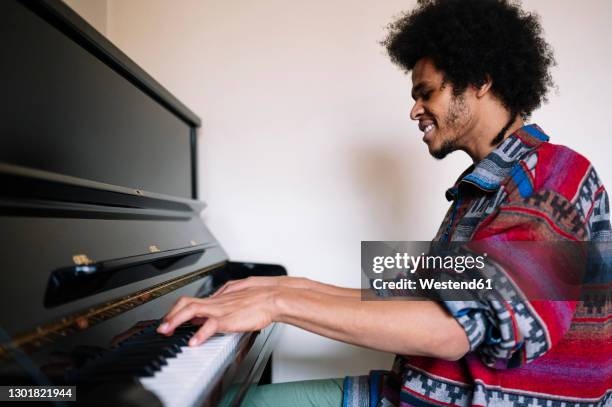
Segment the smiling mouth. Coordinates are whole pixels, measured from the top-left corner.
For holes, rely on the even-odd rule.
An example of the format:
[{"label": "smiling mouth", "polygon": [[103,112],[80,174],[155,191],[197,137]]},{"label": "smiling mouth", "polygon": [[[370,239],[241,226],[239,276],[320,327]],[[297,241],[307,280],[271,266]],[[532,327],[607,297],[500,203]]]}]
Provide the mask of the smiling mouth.
[{"label": "smiling mouth", "polygon": [[428,142],[430,141],[430,137],[433,132],[435,128],[435,124],[431,123],[423,128],[422,130],[424,134],[423,137],[423,141],[427,143]]}]

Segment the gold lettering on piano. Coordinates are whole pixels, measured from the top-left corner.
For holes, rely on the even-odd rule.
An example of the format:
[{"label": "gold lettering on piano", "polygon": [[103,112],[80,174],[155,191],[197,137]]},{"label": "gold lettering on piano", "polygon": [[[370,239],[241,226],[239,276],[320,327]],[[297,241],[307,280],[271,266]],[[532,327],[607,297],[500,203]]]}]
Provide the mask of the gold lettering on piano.
[{"label": "gold lettering on piano", "polygon": [[87,318],[85,317],[79,317],[75,320],[75,324],[79,329],[83,330],[88,328],[89,326],[89,322]]},{"label": "gold lettering on piano", "polygon": [[149,246],[149,252],[151,253],[155,253],[160,251],[160,250],[157,245],[153,245]]},{"label": "gold lettering on piano", "polygon": [[79,266],[92,264],[93,262],[87,255],[83,254],[77,254],[72,257],[74,263]]},{"label": "gold lettering on piano", "polygon": [[11,342],[0,342],[0,360],[12,357],[13,350],[18,349],[23,352],[30,353],[45,345],[54,342],[60,338],[67,336],[77,331],[82,331],[111,318],[119,315],[143,304],[202,278],[210,271],[223,266],[226,262],[222,262],[197,271],[160,283],[148,288],[73,315],[62,318],[58,321],[47,325],[39,326],[32,331],[15,336]]}]

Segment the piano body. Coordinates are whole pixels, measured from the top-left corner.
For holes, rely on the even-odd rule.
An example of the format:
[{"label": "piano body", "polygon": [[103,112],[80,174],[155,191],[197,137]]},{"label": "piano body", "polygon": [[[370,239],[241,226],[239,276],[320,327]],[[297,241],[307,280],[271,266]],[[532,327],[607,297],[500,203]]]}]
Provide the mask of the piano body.
[{"label": "piano body", "polygon": [[224,405],[239,405],[248,390],[269,372],[269,361],[277,333],[275,325],[251,334],[219,334],[197,349],[185,345],[197,327],[184,325],[170,338],[154,333],[159,319],[180,296],[208,296],[229,280],[256,275],[286,275],[282,266],[232,262],[199,217],[205,205],[197,199],[196,130],[200,125],[199,118],[59,0],[4,0],[0,2],[0,41],[3,112],[0,153],[0,292],[0,385],[75,385],[77,402],[94,405],[215,405],[224,397]]}]

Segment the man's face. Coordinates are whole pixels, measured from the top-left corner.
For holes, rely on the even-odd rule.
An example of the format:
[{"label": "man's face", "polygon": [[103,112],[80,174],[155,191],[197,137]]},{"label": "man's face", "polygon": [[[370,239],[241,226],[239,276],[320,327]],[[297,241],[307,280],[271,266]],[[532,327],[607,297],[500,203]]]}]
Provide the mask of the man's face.
[{"label": "man's face", "polygon": [[436,68],[431,60],[424,58],[417,62],[412,71],[412,96],[415,102],[410,114],[413,120],[418,120],[420,130],[424,132],[423,140],[428,146],[430,154],[440,160],[450,153],[464,147],[466,136],[471,126],[472,113],[470,108],[468,91],[458,96],[453,95],[453,86],[449,83],[444,83],[444,74]]}]

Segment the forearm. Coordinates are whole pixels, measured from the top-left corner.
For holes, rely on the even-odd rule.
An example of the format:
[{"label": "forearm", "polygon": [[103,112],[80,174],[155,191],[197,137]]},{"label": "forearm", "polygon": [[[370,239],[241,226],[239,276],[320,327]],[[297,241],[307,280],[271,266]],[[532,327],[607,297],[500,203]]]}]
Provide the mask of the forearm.
[{"label": "forearm", "polygon": [[287,323],[330,338],[361,346],[398,354],[428,356],[452,360],[460,358],[468,351],[469,347],[465,331],[439,303],[427,301],[363,301],[358,290],[349,290],[317,283],[309,282],[292,280],[293,287],[268,280],[250,280],[246,279],[227,287],[221,294],[206,298],[180,297],[158,328],[158,332],[170,336],[176,327],[189,320],[199,319],[204,321],[202,326],[190,340],[190,345],[195,346],[206,340],[216,332],[244,332],[260,330],[275,321]]},{"label": "forearm", "polygon": [[344,288],[316,281],[303,277],[292,277],[286,276],[270,277],[254,276],[248,278],[229,281],[212,295],[213,298],[230,293],[244,290],[256,287],[267,287],[271,288],[275,287],[283,289],[301,289],[310,290],[336,296],[345,297],[361,298],[361,294],[362,290],[356,289]]},{"label": "forearm", "polygon": [[466,353],[469,347],[465,333],[459,325],[440,304],[429,301],[361,301],[360,298],[334,295],[319,291],[299,289],[280,290],[276,299],[277,314],[275,320],[293,325],[327,337],[356,345],[398,354],[436,357],[450,360],[459,358]]}]

